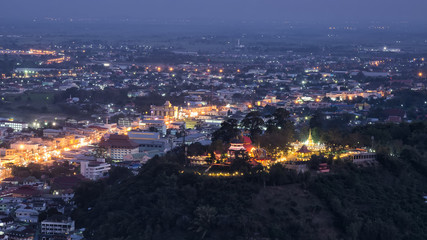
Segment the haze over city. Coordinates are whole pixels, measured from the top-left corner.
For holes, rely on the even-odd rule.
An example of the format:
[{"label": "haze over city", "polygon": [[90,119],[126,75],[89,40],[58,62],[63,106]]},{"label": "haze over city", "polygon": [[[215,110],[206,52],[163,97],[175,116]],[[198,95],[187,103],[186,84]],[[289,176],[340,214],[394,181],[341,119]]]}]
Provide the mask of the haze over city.
[{"label": "haze over city", "polygon": [[110,20],[128,19],[133,20],[148,20],[153,19],[158,21],[173,20],[178,20],[239,22],[243,21],[254,22],[277,21],[300,21],[308,23],[343,23],[347,21],[366,23],[372,21],[380,21],[390,23],[411,21],[426,24],[425,13],[427,2],[422,0],[410,0],[406,1],[396,0],[349,0],[345,1],[339,0],[227,0],[218,0],[214,1],[204,0],[125,0],[121,1],[113,0],[94,1],[80,0],[69,1],[63,0],[21,0],[15,1],[5,0],[0,3],[2,11],[1,18],[19,20],[48,17],[68,19],[73,18],[80,18]]}]

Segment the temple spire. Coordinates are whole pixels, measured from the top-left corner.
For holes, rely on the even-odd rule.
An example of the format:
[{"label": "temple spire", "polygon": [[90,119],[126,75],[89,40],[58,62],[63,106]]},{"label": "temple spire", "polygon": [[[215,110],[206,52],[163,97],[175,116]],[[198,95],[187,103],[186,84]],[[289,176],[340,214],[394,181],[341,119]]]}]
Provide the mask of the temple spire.
[{"label": "temple spire", "polygon": [[312,137],[311,128],[309,130],[308,144],[309,146],[314,144]]}]

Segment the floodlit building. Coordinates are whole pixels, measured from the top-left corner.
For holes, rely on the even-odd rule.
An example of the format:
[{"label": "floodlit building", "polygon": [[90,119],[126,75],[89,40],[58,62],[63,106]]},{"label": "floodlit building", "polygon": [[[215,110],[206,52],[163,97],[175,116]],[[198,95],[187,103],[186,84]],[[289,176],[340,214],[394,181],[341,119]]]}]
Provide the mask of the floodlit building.
[{"label": "floodlit building", "polygon": [[139,152],[139,145],[128,138],[130,137],[126,135],[110,135],[109,139],[107,140],[101,141],[100,146],[106,148],[107,152],[107,156],[113,158],[111,159],[116,160],[120,161],[123,160],[123,157],[130,154],[135,154]]},{"label": "floodlit building", "polygon": [[39,148],[39,144],[30,142],[22,142],[18,141],[20,142],[16,142],[10,145],[10,148],[13,149],[20,151],[26,151],[37,150]]},{"label": "floodlit building", "polygon": [[178,107],[174,106],[169,102],[171,101],[166,101],[166,103],[162,106],[156,106],[152,105],[151,108],[151,116],[167,117],[172,118],[178,118]]}]

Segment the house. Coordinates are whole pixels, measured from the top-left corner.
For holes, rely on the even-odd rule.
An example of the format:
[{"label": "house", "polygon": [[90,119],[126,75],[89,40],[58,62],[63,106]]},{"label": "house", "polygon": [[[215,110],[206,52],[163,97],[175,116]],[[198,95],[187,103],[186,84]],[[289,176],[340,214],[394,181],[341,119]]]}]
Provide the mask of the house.
[{"label": "house", "polygon": [[33,202],[32,205],[33,209],[39,212],[45,211],[47,207],[47,203],[43,201],[36,201],[38,202]]},{"label": "house", "polygon": [[59,192],[66,191],[69,189],[73,189],[73,188],[78,186],[84,179],[84,177],[80,175],[75,175],[77,176],[63,176],[57,177],[52,180],[52,185],[51,183],[52,189],[53,189]]},{"label": "house", "polygon": [[8,177],[10,178],[6,178],[2,180],[2,183],[7,184],[18,185],[18,184],[21,179],[16,177]]},{"label": "house", "polygon": [[9,217],[4,217],[0,218],[0,230],[3,231],[9,226],[13,224],[14,222],[14,221],[13,217],[7,216]]},{"label": "house", "polygon": [[10,231],[8,231],[4,234],[11,240],[33,240],[35,236],[35,231],[32,227],[28,226],[22,226]]},{"label": "house", "polygon": [[18,220],[23,222],[30,223],[37,223],[38,219],[38,215],[39,215],[38,211],[35,210],[28,206],[26,207],[20,208],[15,211],[15,215]]},{"label": "house", "polygon": [[61,198],[62,198],[64,202],[70,202],[74,197],[74,191],[71,189],[65,189],[67,190],[63,190],[61,194]]},{"label": "house", "polygon": [[36,196],[40,196],[41,194],[42,193],[38,190],[30,186],[23,186],[18,188],[12,192],[12,197],[19,198],[28,198]]},{"label": "house", "polygon": [[401,109],[387,109],[383,111],[387,117],[387,122],[398,123],[403,122],[401,121],[407,117],[406,114],[405,110]]}]

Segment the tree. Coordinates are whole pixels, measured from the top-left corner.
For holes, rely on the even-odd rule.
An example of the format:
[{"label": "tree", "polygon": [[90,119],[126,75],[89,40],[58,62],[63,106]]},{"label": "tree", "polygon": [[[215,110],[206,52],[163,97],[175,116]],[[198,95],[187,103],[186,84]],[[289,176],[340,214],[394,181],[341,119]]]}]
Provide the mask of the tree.
[{"label": "tree", "polygon": [[263,118],[262,120],[261,115],[258,111],[255,111],[248,113],[242,121],[241,124],[242,127],[250,132],[250,136],[253,142],[260,135],[261,135],[263,131],[262,128],[265,124]]},{"label": "tree", "polygon": [[247,152],[243,150],[241,150],[235,152],[235,159],[233,159],[230,166],[232,171],[247,172],[250,170],[251,166],[249,162],[249,160],[250,160]]},{"label": "tree", "polygon": [[287,150],[290,146],[289,145],[293,139],[294,135],[294,126],[290,118],[290,114],[286,109],[280,108],[273,113],[271,118],[267,121],[267,129],[265,134],[260,138],[261,146],[271,153],[276,154],[283,150]]},{"label": "tree", "polygon": [[202,233],[201,239],[204,239],[208,231],[212,229],[215,226],[217,211],[214,207],[206,206],[198,206],[194,213],[195,217],[193,224],[193,228],[196,232],[201,233]]},{"label": "tree", "polygon": [[212,134],[212,141],[214,142],[218,140],[222,140],[224,142],[230,142],[232,138],[233,139],[237,137],[239,135],[240,131],[238,128],[238,121],[235,119],[232,119],[232,118],[225,121],[221,124],[221,128],[216,131]]},{"label": "tree", "polygon": [[313,155],[310,158],[309,162],[308,160],[308,167],[313,170],[318,170],[319,164],[322,163],[326,163],[327,159],[322,155],[318,156],[317,155]]},{"label": "tree", "polygon": [[309,125],[311,129],[313,129],[317,128],[322,129],[323,125],[323,116],[322,112],[318,111],[310,118]]},{"label": "tree", "polygon": [[44,211],[39,214],[38,221],[41,222],[45,220],[50,217],[57,215],[62,215],[62,213],[58,212],[57,208],[49,208],[48,210]]},{"label": "tree", "polygon": [[267,126],[267,132],[271,132],[288,128],[293,128],[293,125],[290,119],[290,112],[283,108],[279,108],[275,110],[276,111],[272,114],[272,118],[268,121]]}]

